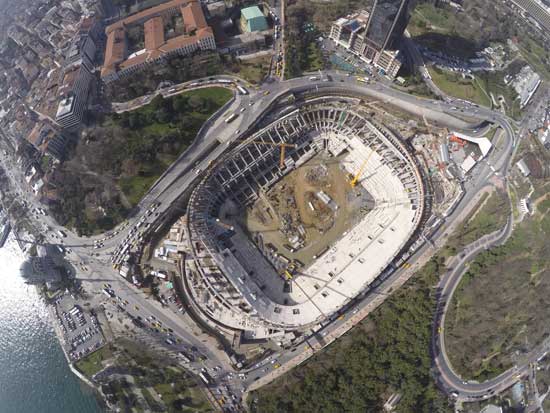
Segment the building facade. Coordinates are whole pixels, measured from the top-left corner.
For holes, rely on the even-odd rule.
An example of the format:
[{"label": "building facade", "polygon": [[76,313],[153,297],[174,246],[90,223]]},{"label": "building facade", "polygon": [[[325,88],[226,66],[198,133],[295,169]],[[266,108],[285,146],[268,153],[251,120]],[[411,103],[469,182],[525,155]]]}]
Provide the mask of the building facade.
[{"label": "building facade", "polygon": [[80,126],[82,122],[87,105],[91,86],[94,80],[94,76],[84,62],[85,58],[70,65],[64,72],[62,83],[58,90],[60,100],[57,111],[55,120],[66,130],[71,131],[77,130]]},{"label": "building facade", "polygon": [[410,18],[410,14],[414,6],[415,0],[376,0],[371,13],[367,27],[366,34],[366,45],[365,56],[373,58],[377,52],[384,50],[391,50],[397,48],[397,43],[403,34]]},{"label": "building facade", "polygon": [[411,11],[414,6],[415,0],[376,0],[373,8],[370,13],[364,10],[339,19],[332,24],[329,37],[339,45],[349,50],[365,61],[373,64],[391,78],[395,78],[402,64],[400,55],[397,49],[398,43],[408,23]]},{"label": "building facade", "polygon": [[[107,84],[142,70],[151,65],[163,63],[166,58],[173,56],[185,56],[200,50],[216,50],[216,44],[212,28],[208,26],[202,8],[201,3],[195,0],[174,0],[142,11],[106,27],[107,40],[104,64],[101,71],[101,79]],[[126,31],[133,26],[142,25],[144,34],[144,48],[129,54],[128,41]],[[183,34],[167,39],[165,35],[165,21],[180,12],[183,22]]]},{"label": "building facade", "polygon": [[264,15],[261,11],[258,6],[252,6],[241,10],[240,26],[243,33],[251,32],[255,32],[268,30],[268,26],[267,21]]}]

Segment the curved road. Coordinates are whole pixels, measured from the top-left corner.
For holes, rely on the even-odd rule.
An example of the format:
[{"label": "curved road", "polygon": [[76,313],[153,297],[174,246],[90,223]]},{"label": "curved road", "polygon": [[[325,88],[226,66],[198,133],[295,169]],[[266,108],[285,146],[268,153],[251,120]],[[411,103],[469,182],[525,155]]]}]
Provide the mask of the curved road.
[{"label": "curved road", "polygon": [[[491,177],[497,176],[508,169],[514,142],[514,131],[508,119],[503,114],[462,101],[435,101],[412,96],[380,83],[366,84],[339,72],[325,72],[322,79],[314,81],[307,77],[278,82],[266,83],[257,89],[248,87],[249,95],[237,95],[227,107],[224,114],[219,113],[209,124],[190,151],[186,151],[149,192],[139,204],[139,212],[123,224],[105,234],[92,237],[80,237],[61,227],[49,217],[39,217],[49,242],[69,247],[68,257],[80,268],[78,276],[97,285],[96,294],[100,296],[103,282],[112,283],[117,295],[130,302],[126,309],[131,315],[145,317],[152,314],[170,328],[182,339],[185,346],[192,346],[209,357],[205,363],[194,363],[195,372],[203,364],[209,369],[217,365],[222,367],[217,379],[229,386],[236,392],[268,382],[310,356],[316,351],[339,337],[381,303],[398,286],[412,275],[417,260],[444,237],[446,229],[458,218],[460,209],[470,202]],[[408,270],[399,268],[350,306],[342,318],[328,321],[319,333],[321,337],[317,344],[303,343],[294,348],[282,350],[276,356],[281,367],[276,372],[273,363],[268,362],[250,369],[249,376],[241,380],[231,376],[233,370],[228,359],[213,350],[211,343],[205,343],[185,327],[179,314],[174,313],[147,299],[141,290],[123,280],[111,266],[111,255],[123,245],[135,244],[141,237],[145,237],[160,226],[184,193],[192,184],[225,149],[226,145],[247,134],[279,97],[295,92],[317,91],[352,93],[389,103],[411,113],[454,128],[468,128],[468,123],[456,117],[465,116],[478,122],[485,120],[497,124],[504,130],[503,141],[490,153],[489,158],[478,165],[470,180],[464,183],[464,194],[452,213],[442,218],[443,224],[429,236],[430,240],[419,247],[409,259],[413,266]],[[223,119],[227,113],[239,113],[237,119],[227,125]],[[54,233],[60,229],[68,235],[63,239]],[[31,205],[39,206],[34,199],[29,199]],[[94,241],[100,241],[101,245],[94,247]],[[234,79],[244,85],[245,81]],[[451,381],[451,388],[457,384]]]},{"label": "curved road", "polygon": [[439,297],[436,308],[432,336],[432,354],[434,358],[434,363],[438,370],[437,381],[449,393],[462,400],[472,400],[489,397],[492,393],[497,393],[509,387],[517,381],[518,374],[523,373],[522,369],[514,368],[493,379],[488,380],[482,383],[470,383],[462,379],[452,368],[445,349],[445,319],[446,313],[452,301],[452,296],[459,284],[468,267],[468,263],[473,260],[481,252],[495,246],[503,244],[510,236],[513,228],[511,216],[504,227],[498,231],[488,234],[468,245],[463,250],[451,263],[451,267],[442,277],[438,285],[438,291]]}]

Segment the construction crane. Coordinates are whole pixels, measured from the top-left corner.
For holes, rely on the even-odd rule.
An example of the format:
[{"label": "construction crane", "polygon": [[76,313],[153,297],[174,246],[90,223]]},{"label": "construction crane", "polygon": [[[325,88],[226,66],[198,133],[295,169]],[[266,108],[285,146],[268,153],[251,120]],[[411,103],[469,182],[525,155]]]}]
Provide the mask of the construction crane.
[{"label": "construction crane", "polygon": [[[285,150],[287,147],[292,148],[296,148],[297,146],[296,144],[292,144],[281,142],[280,143],[265,141],[258,140],[254,140],[249,142],[250,143],[255,143],[272,146],[276,146],[280,148],[280,165],[281,169],[284,166]],[[247,142],[244,140],[237,140],[237,142]]]},{"label": "construction crane", "polygon": [[292,262],[291,262],[284,271],[283,275],[285,280],[288,281],[292,280],[293,278],[293,274],[296,269],[296,265]]},{"label": "construction crane", "polygon": [[364,171],[370,158],[376,150],[372,149],[370,154],[368,155],[366,159],[362,164],[358,172],[353,177],[350,182],[351,187],[354,188],[357,184],[360,177]]}]

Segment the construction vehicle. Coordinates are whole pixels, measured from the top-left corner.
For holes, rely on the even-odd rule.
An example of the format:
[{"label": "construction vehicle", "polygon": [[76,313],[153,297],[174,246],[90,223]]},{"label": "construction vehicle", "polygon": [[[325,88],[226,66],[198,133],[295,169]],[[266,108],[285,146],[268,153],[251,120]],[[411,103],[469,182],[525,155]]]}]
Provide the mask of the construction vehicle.
[{"label": "construction vehicle", "polygon": [[296,266],[294,262],[291,262],[287,267],[284,272],[284,277],[287,281],[292,279],[293,278],[293,274],[296,269]]},{"label": "construction vehicle", "polygon": [[449,141],[451,142],[454,142],[463,147],[466,143],[466,141],[453,134],[449,137]]},{"label": "construction vehicle", "polygon": [[[292,148],[296,148],[297,145],[293,144],[286,143],[280,142],[280,143],[265,141],[258,140],[254,140],[249,142],[250,143],[255,143],[259,144],[272,146],[276,146],[280,148],[280,168],[284,167],[285,151],[286,147]],[[247,142],[244,140],[239,140],[236,142]]]},{"label": "construction vehicle", "polygon": [[218,218],[215,219],[216,224],[229,231],[234,231],[234,227],[233,226],[222,221]]},{"label": "construction vehicle", "polygon": [[372,150],[371,151],[371,152],[361,166],[358,172],[351,178],[350,183],[351,187],[354,188],[357,184],[360,177],[364,171],[370,158],[373,154],[376,151]]}]

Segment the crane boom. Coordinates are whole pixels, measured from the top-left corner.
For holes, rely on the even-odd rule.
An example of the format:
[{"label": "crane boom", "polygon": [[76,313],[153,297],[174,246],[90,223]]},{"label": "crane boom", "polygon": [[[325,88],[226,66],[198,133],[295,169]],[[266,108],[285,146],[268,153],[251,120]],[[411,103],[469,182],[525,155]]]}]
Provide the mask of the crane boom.
[{"label": "crane boom", "polygon": [[359,179],[361,175],[364,171],[370,158],[375,151],[373,148],[370,153],[362,164],[359,170],[350,182],[351,187],[353,188],[356,186]]},{"label": "crane boom", "polygon": [[[283,143],[283,142],[279,143],[266,141],[258,140],[252,140],[254,141],[250,141],[250,143],[256,143],[265,145],[276,146],[280,148],[280,167],[282,168],[284,165],[285,151],[286,147],[295,148],[296,148],[296,144]],[[240,140],[240,142],[245,142],[244,140]]]}]

